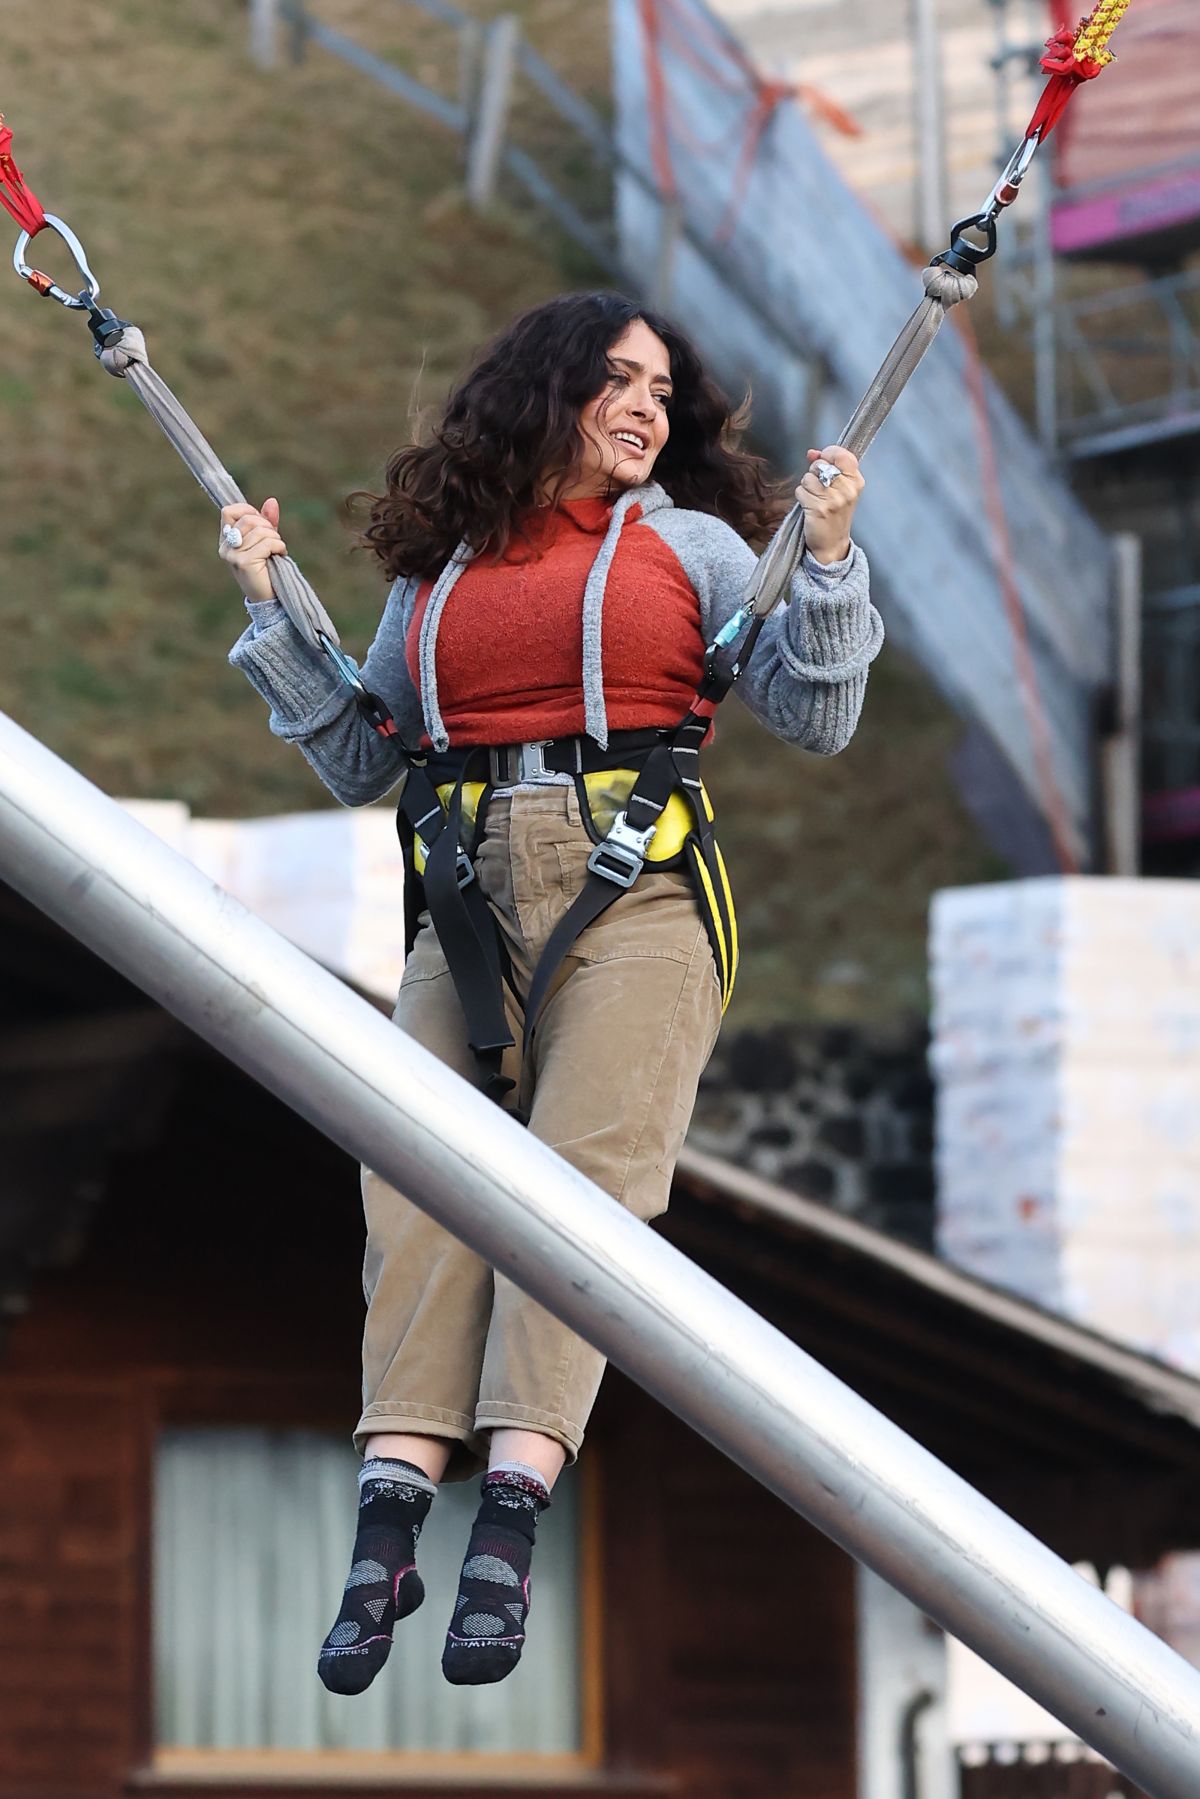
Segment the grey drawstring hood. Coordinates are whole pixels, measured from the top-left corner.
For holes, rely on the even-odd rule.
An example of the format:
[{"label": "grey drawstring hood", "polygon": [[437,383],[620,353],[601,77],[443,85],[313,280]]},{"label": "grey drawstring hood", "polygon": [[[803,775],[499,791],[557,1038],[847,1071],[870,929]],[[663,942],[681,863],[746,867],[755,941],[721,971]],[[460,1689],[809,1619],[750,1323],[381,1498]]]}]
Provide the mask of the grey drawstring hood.
[{"label": "grey drawstring hood", "polygon": [[467,542],[463,539],[438,578],[430,595],[422,623],[419,641],[419,671],[425,729],[435,750],[443,752],[449,748],[449,739],[439,705],[436,669],[436,643],[441,617],[448,599],[459,578],[475,555]]},{"label": "grey drawstring hood", "polygon": [[[588,576],[583,597],[583,646],[582,681],[585,704],[585,732],[602,748],[608,747],[608,726],[603,673],[603,606],[607,583],[620,536],[630,512],[638,506],[641,518],[674,504],[659,484],[651,482],[626,490],[615,503],[609,524]],[[450,745],[439,702],[436,669],[436,646],[441,617],[457,580],[475,556],[464,540],[434,585],[422,621],[419,642],[419,669],[424,727],[434,748],[443,753]]]},{"label": "grey drawstring hood", "polygon": [[602,638],[603,603],[609,574],[621,532],[631,508],[640,505],[642,514],[674,504],[662,488],[653,482],[626,491],[615,504],[606,534],[588,576],[583,599],[583,687],[585,703],[585,731],[603,750],[608,748],[608,726],[603,673]]}]

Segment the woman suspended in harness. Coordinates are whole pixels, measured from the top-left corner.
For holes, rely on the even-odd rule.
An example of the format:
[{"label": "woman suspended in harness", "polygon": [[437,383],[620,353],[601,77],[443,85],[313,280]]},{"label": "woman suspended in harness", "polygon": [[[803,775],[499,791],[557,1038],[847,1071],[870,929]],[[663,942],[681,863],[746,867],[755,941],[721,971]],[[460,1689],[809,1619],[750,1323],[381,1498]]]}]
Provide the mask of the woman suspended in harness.
[{"label": "woman suspended in harness", "polygon": [[[408,747],[400,824],[409,854],[410,947],[394,1019],[405,1032],[527,1122],[529,1130],[643,1221],[665,1211],[673,1170],[737,970],[737,925],[697,761],[714,707],[698,701],[708,647],[738,615],[754,552],[783,516],[761,462],[738,449],[729,407],[685,338],[665,320],[611,293],[563,297],[528,312],[485,352],[453,395],[432,441],[397,452],[364,534],[394,583],[361,680]],[[394,1624],[422,1603],[414,1546],[439,1482],[487,1469],[442,1662],[452,1684],[493,1683],[515,1668],[523,1645],[535,1527],[563,1465],[577,1456],[603,1372],[603,1357],[373,1173],[365,1171],[366,1295],[359,1527],[341,1610],[319,1655],[320,1678],[334,1692],[363,1692],[388,1657]],[[787,604],[768,618],[738,690],[773,734],[822,755],[840,752],[853,734],[882,629],[849,528],[863,484],[854,456],[836,447],[817,454],[801,485],[808,544]],[[230,656],[271,706],[271,731],[297,745],[338,800],[354,806],[382,799],[401,775],[397,750],[273,601],[265,563],[282,551],[277,502],[225,508],[225,557],[246,594],[251,623]]]}]

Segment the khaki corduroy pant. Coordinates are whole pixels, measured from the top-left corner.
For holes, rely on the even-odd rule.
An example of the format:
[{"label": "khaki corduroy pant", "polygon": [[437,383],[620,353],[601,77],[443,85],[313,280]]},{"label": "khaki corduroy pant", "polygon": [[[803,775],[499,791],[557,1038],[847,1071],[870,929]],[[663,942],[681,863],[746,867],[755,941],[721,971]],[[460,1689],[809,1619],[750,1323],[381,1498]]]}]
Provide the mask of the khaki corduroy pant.
[{"label": "khaki corduroy pant", "polygon": [[[513,1049],[505,1072],[519,1081],[517,1100],[532,1133],[644,1221],[663,1213],[700,1079],[721,1027],[721,996],[712,952],[687,874],[648,872],[579,938],[544,1008],[527,1065]],[[558,1440],[574,1459],[602,1377],[604,1357],[379,1178],[364,1170],[363,1189],[368,1232],[364,1284],[368,1307],[363,1350],[364,1408],[354,1439],[361,1450],[375,1431],[432,1435],[455,1443],[448,1478],[467,1478],[487,1457],[486,1431],[507,1427],[537,1430]],[[591,848],[573,787],[547,786],[493,799],[476,865],[482,888],[502,926],[518,987],[524,991],[548,936],[582,887]],[[405,967],[395,1019],[414,1039],[469,1080],[475,1077],[463,1016],[441,947],[426,921]],[[524,1022],[513,1004],[509,1023],[519,1046]]]}]

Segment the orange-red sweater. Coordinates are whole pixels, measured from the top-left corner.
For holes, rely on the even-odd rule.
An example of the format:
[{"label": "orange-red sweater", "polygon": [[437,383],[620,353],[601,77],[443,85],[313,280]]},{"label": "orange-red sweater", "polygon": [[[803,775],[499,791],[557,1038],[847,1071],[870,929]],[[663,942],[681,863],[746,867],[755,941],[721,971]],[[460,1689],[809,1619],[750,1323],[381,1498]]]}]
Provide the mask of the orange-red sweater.
[{"label": "orange-red sweater", "polygon": [[[474,561],[464,570],[447,601],[437,642],[438,692],[442,714],[452,745],[516,743],[585,733],[583,678],[583,590],[612,516],[612,507],[602,500],[583,500],[532,515],[527,530],[534,544],[515,541],[502,561]],[[610,730],[628,730],[675,724],[686,713],[702,673],[704,649],[699,601],[676,555],[640,517],[640,507],[633,508],[622,530],[606,583],[603,614],[604,689]],[[419,689],[419,634],[434,583],[420,587],[406,643],[406,662]]]}]

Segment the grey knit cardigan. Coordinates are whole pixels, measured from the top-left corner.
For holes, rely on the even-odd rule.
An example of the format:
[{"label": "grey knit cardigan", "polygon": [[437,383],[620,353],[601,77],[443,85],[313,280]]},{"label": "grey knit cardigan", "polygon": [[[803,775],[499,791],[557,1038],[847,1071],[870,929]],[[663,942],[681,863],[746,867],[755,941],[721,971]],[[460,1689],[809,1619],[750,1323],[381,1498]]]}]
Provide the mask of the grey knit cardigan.
[{"label": "grey knit cardigan", "polygon": [[[769,617],[747,671],[734,690],[774,735],[818,754],[838,754],[852,738],[861,711],[868,670],[883,641],[883,624],[869,597],[869,571],[864,553],[855,545],[846,561],[822,567],[807,553],[793,580],[791,601]],[[400,778],[396,753],[365,722],[326,658],[303,642],[277,601],[246,604],[252,621],[229,655],[271,707],[270,728],[279,738],[296,743],[330,791],[347,806],[379,800]],[[700,632],[709,643],[738,608],[756,557],[732,528],[713,516],[681,509],[652,481],[626,491],[618,500],[586,585],[583,603],[583,685],[587,732],[603,749],[608,741],[602,662],[602,624],[605,587],[620,533],[633,506],[676,555],[698,599]],[[361,674],[365,685],[387,705],[405,743],[416,744],[424,730],[437,749],[449,745],[438,699],[436,652],[439,622],[455,583],[472,557],[462,545],[434,585],[420,636],[420,691],[409,674],[405,646],[421,582],[414,578],[395,582]]]}]

